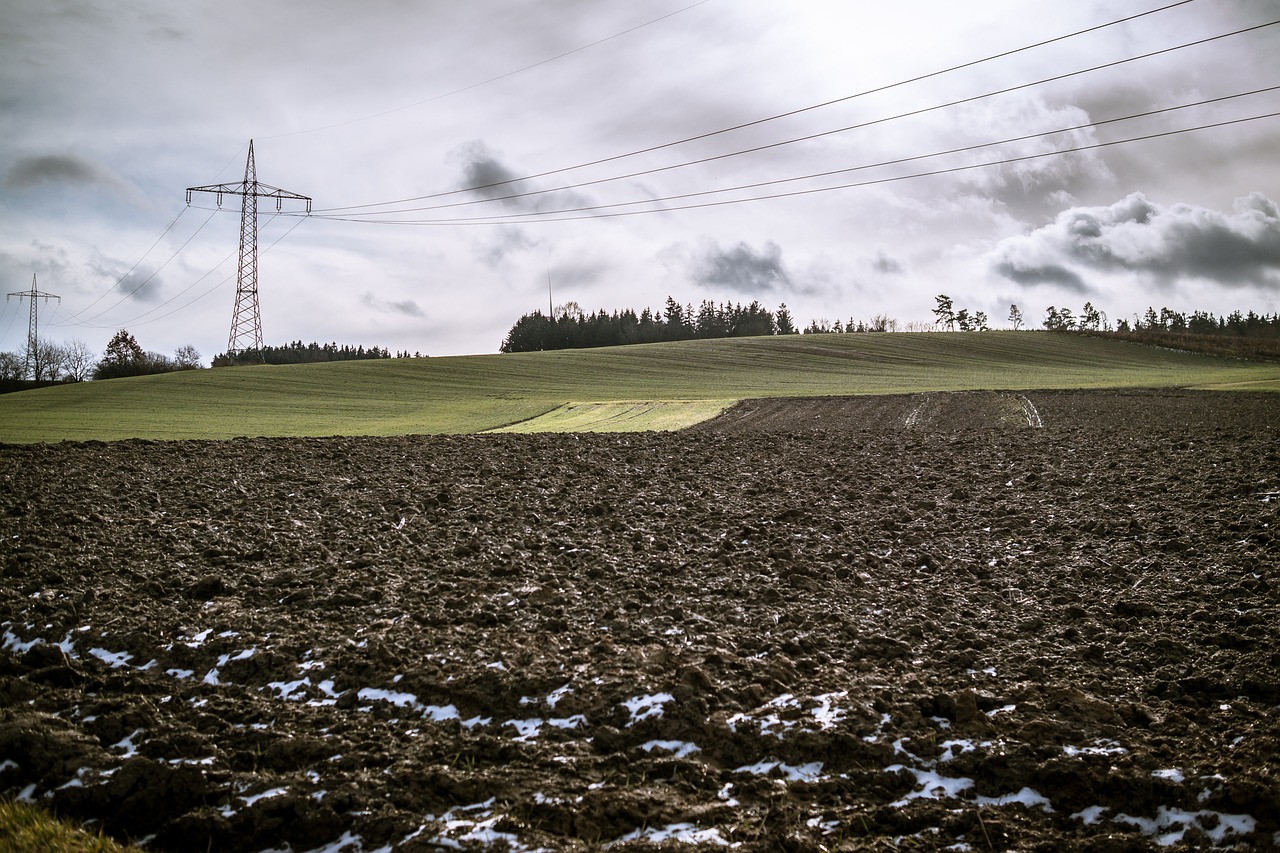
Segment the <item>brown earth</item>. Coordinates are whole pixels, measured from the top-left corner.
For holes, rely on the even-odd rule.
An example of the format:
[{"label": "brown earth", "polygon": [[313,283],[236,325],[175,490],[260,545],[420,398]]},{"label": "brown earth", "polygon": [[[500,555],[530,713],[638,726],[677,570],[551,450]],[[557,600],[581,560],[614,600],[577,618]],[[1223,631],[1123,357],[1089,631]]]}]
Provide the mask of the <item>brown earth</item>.
[{"label": "brown earth", "polygon": [[0,790],[161,850],[651,849],[834,850],[891,849],[1276,849],[1280,835],[1280,538],[1280,397],[1266,394],[1033,392],[751,402],[686,433],[88,443],[0,448]]}]

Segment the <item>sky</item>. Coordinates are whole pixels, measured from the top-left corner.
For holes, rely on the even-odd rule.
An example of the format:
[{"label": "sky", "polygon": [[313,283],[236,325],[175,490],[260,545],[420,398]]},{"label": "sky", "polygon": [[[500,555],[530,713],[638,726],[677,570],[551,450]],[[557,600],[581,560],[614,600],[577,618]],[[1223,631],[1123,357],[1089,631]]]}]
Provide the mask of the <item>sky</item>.
[{"label": "sky", "polygon": [[[774,0],[364,0],[189,0],[0,0],[0,284],[6,294],[37,288],[61,300],[38,300],[40,336],[101,351],[117,329],[127,328],[145,349],[168,354],[190,344],[208,359],[226,350],[237,286],[240,196],[185,192],[188,187],[242,182],[251,138],[258,181],[313,202],[259,200],[259,294],[265,342],[326,341],[435,355],[493,353],[521,314],[574,302],[587,311],[660,308],[665,301],[787,305],[797,321],[893,318],[902,325],[930,323],[938,293],[1006,328],[1011,303],[1036,327],[1050,307],[1098,307],[1112,322],[1158,309],[1280,312],[1280,115],[1280,83],[1280,23],[1280,10],[1274,0],[1217,0],[1109,2]],[[20,351],[28,333],[28,299],[9,297],[0,308],[0,350]]]}]

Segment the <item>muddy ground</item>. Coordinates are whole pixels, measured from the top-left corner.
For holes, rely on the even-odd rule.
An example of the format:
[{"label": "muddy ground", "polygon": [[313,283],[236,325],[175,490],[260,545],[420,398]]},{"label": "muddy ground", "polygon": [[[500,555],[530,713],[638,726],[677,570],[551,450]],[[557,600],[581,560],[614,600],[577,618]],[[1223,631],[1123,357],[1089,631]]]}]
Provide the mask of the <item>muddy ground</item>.
[{"label": "muddy ground", "polygon": [[1029,392],[752,402],[687,433],[91,443],[0,448],[0,790],[158,850],[721,849],[743,850],[994,849],[1125,851],[1214,847],[1268,851],[1280,845],[1280,426],[1280,396],[1175,392]]}]

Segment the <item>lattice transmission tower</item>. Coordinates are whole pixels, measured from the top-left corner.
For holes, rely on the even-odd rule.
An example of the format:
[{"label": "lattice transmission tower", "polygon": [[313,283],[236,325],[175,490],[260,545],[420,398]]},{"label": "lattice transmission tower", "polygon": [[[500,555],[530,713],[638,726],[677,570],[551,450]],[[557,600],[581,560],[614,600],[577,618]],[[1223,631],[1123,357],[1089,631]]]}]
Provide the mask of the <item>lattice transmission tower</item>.
[{"label": "lattice transmission tower", "polygon": [[24,365],[24,374],[30,374],[32,379],[39,379],[40,367],[39,357],[38,320],[37,299],[43,299],[47,302],[50,298],[60,300],[60,296],[37,291],[36,275],[34,273],[30,291],[9,292],[6,299],[14,297],[26,298],[30,301],[28,341],[26,349]]},{"label": "lattice transmission tower", "polygon": [[257,182],[253,143],[250,139],[243,182],[233,184],[220,184],[190,187],[186,191],[186,200],[189,205],[194,192],[214,193],[220,208],[223,195],[238,195],[242,200],[237,291],[228,343],[228,356],[234,357],[246,352],[263,350],[263,339],[258,291],[258,228],[257,215],[259,198],[275,198],[277,211],[282,210],[283,199],[305,201],[307,213],[311,212],[311,198],[287,190]]}]

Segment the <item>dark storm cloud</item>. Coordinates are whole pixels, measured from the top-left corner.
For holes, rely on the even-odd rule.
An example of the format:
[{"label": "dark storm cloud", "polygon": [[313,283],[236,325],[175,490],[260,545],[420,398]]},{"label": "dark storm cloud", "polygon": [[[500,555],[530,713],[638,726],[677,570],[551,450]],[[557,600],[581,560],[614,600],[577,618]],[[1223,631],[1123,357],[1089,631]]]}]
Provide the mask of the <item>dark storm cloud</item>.
[{"label": "dark storm cloud", "polygon": [[20,158],[11,165],[6,175],[5,186],[12,188],[25,188],[37,186],[46,183],[99,184],[110,184],[115,182],[109,176],[87,161],[70,155],[46,155],[42,156]]},{"label": "dark storm cloud", "polygon": [[780,291],[789,291],[794,289],[791,277],[783,265],[781,247],[769,240],[759,251],[742,242],[730,249],[722,249],[716,244],[709,245],[694,263],[693,277],[699,285],[709,288],[725,288],[751,295],[771,294]]},{"label": "dark storm cloud", "polygon": [[1280,288],[1280,207],[1257,192],[1237,201],[1230,213],[1184,204],[1161,207],[1137,192],[1110,206],[1077,208],[1061,212],[1052,223],[1027,235],[1004,240],[989,257],[993,271],[1022,285],[1053,284],[1084,292],[1086,273],[1136,273],[1166,286],[1185,279],[1201,279],[1233,287],[1260,286]]},{"label": "dark storm cloud", "polygon": [[1020,266],[1010,261],[1002,261],[995,265],[996,273],[1022,286],[1055,285],[1076,293],[1087,293],[1091,291],[1080,276],[1064,266],[1052,264],[1042,264],[1026,266]]}]

